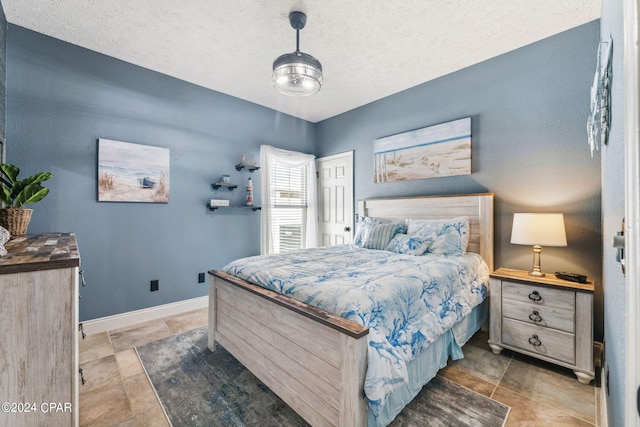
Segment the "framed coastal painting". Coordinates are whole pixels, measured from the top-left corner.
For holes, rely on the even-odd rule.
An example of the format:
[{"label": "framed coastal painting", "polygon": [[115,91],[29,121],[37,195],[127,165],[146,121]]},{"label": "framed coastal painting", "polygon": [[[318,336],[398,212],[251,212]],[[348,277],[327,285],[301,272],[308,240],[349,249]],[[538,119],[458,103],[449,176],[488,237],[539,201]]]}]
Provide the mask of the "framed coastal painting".
[{"label": "framed coastal painting", "polygon": [[133,202],[168,203],[170,191],[170,154],[167,148],[103,139],[98,139],[98,201],[113,202]]},{"label": "framed coastal painting", "polygon": [[379,183],[471,174],[471,117],[465,118],[377,139],[374,142],[374,182]]}]

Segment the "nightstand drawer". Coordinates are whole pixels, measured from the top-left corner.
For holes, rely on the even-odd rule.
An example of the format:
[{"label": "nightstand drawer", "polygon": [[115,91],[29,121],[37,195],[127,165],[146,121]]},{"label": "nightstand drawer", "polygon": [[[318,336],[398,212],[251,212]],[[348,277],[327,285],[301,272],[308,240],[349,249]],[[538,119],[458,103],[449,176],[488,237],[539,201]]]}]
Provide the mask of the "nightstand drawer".
[{"label": "nightstand drawer", "polygon": [[557,329],[570,333],[574,333],[575,329],[575,311],[571,308],[564,308],[560,309],[544,304],[539,305],[531,302],[526,302],[519,300],[503,299],[502,310],[503,317],[519,320],[530,324]]},{"label": "nightstand drawer", "polygon": [[521,349],[539,354],[571,364],[575,364],[575,336],[568,333],[530,324],[512,319],[502,318],[502,342],[507,345],[513,346]]},{"label": "nightstand drawer", "polygon": [[557,289],[541,286],[531,285],[507,281],[503,281],[502,286],[502,293],[503,305],[508,301],[519,301],[525,303],[530,303],[539,306],[544,306],[553,309],[558,312],[565,311],[575,312],[575,292],[568,290]]}]

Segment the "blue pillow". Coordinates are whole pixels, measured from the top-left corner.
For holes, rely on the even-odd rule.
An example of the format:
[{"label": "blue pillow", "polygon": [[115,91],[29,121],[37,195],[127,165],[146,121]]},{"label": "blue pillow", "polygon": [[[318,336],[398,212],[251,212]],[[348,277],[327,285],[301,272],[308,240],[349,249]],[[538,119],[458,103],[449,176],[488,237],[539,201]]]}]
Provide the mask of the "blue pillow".
[{"label": "blue pillow", "polygon": [[431,243],[431,240],[421,237],[405,234],[396,234],[389,243],[386,248],[386,250],[402,254],[414,255],[415,256],[423,255]]},{"label": "blue pillow", "polygon": [[467,216],[458,218],[435,220],[421,220],[407,219],[408,235],[425,238],[432,241],[426,251],[428,253],[450,255],[461,255],[465,253],[469,238],[469,224]]},{"label": "blue pillow", "polygon": [[403,224],[387,223],[376,225],[368,229],[363,239],[362,244],[363,248],[384,250],[387,247],[389,243],[396,234],[404,232],[406,228]]}]

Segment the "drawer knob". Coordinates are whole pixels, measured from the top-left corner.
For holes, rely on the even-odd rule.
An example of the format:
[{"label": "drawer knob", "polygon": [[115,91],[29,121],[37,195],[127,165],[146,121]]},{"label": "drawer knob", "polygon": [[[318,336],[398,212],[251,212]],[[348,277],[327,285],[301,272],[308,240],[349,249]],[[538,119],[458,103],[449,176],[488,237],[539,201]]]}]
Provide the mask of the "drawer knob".
[{"label": "drawer knob", "polygon": [[537,347],[541,345],[541,342],[539,338],[536,334],[533,334],[528,340],[529,343],[535,347]]},{"label": "drawer knob", "polygon": [[528,295],[529,299],[535,302],[538,302],[542,300],[542,298],[539,294],[538,291],[534,291]]},{"label": "drawer knob", "polygon": [[541,322],[542,321],[542,317],[540,316],[538,311],[534,311],[529,315],[529,319],[534,322],[537,323]]}]

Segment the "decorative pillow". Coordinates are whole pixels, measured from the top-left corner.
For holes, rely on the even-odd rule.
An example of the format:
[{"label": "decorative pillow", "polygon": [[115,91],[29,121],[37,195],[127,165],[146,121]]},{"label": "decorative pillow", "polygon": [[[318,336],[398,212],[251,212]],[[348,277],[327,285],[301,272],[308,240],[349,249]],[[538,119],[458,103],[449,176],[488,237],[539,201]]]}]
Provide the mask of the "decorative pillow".
[{"label": "decorative pillow", "polygon": [[394,236],[398,233],[403,233],[406,229],[403,224],[389,223],[385,223],[376,225],[367,230],[362,242],[362,247],[370,249],[378,249],[382,250],[386,248]]},{"label": "decorative pillow", "polygon": [[386,250],[401,254],[405,254],[417,256],[424,254],[431,242],[430,239],[401,233],[394,236],[386,247]]},{"label": "decorative pillow", "polygon": [[358,227],[356,232],[354,236],[353,244],[362,247],[362,242],[367,232],[367,230],[371,228],[376,225],[388,222],[389,221],[378,218],[362,216],[359,216]]},{"label": "decorative pillow", "polygon": [[421,220],[407,219],[407,234],[413,236],[422,237],[431,240],[431,242],[425,253],[429,253],[449,255],[461,255],[465,253],[469,238],[469,223],[467,217],[457,217],[459,218],[435,220]]}]

